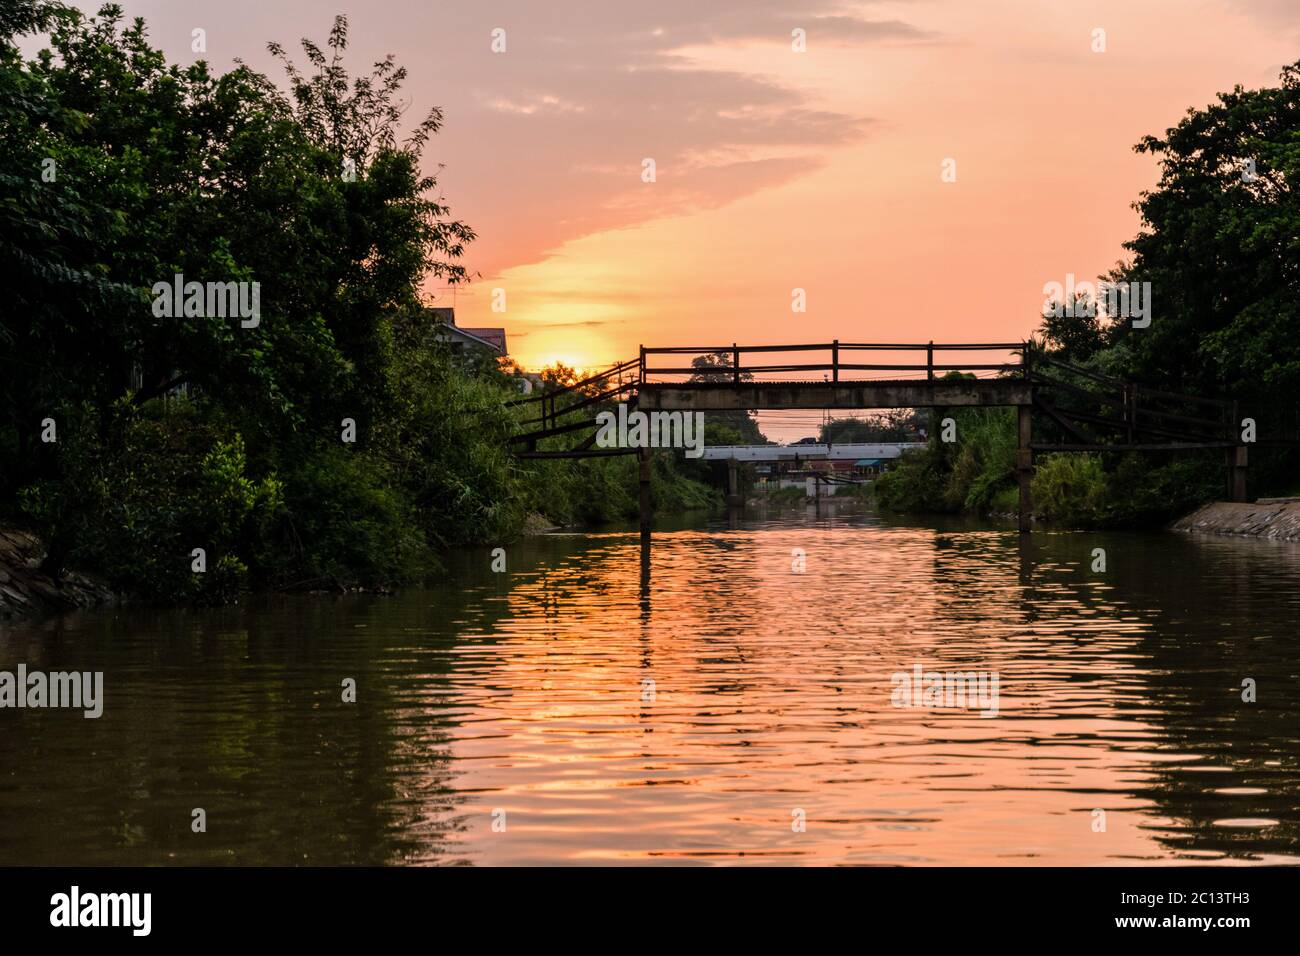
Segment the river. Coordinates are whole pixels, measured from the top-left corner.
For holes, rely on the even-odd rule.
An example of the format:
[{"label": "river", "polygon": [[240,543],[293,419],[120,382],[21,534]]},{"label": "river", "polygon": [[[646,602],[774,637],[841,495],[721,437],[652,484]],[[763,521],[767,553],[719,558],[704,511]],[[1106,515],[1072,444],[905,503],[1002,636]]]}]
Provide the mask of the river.
[{"label": "river", "polygon": [[[104,672],[104,716],[90,720],[73,710],[0,709],[0,864],[1113,864],[1163,862],[1279,863],[1300,859],[1300,545],[1156,533],[1016,532],[1006,525],[886,520],[857,503],[660,523],[647,564],[633,530],[535,536],[507,547],[503,573],[487,549],[456,554],[449,579],[389,596],[279,596],[213,610],[117,609],[0,626],[0,667]],[[997,675],[995,708],[899,699],[919,673]],[[344,681],[356,681],[356,702],[344,701]]]}]

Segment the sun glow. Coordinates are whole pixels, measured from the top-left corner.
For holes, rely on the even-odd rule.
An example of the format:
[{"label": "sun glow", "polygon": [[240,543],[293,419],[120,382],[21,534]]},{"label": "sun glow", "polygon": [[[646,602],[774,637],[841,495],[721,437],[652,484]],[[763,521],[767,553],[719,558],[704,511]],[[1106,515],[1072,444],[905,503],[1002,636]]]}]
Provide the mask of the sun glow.
[{"label": "sun glow", "polygon": [[551,368],[561,365],[573,369],[580,379],[592,374],[594,370],[583,364],[582,360],[575,354],[551,354],[532,362],[533,370],[540,371],[545,368]]}]

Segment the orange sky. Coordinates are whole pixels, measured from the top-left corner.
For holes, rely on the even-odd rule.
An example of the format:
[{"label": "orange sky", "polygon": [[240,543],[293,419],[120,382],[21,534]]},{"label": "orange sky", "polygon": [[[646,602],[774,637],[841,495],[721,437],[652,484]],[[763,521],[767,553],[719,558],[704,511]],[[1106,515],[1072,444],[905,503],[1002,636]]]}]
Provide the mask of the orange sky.
[{"label": "orange sky", "polygon": [[[184,62],[193,26],[208,30],[207,59],[224,69],[236,55],[267,69],[264,41],[324,37],[334,11],[350,14],[354,68],[392,52],[409,70],[413,114],[440,104],[448,122],[426,154],[455,213],[481,234],[467,260],[480,277],[455,293],[458,322],[506,327],[511,354],[528,368],[563,361],[588,368],[634,356],[639,345],[755,344],[823,340],[1019,340],[1036,325],[1045,282],[1095,276],[1113,265],[1138,223],[1130,203],[1156,180],[1154,163],[1130,147],[1235,84],[1265,86],[1300,52],[1300,4],[1293,0],[928,0],[854,3],[831,0],[658,0],[653,5],[609,0],[487,1],[450,7],[426,2],[289,0],[126,2],[150,22],[155,42]],[[791,289],[807,290],[807,314],[791,313]],[[943,159],[957,160],[957,182],[941,182]],[[807,30],[807,52],[791,51],[794,28]],[[489,48],[494,27],[506,30],[506,52]],[[644,158],[656,160],[656,182],[640,181]],[[1093,29],[1105,29],[1106,52],[1092,53]],[[505,289],[505,313],[490,311],[495,288]]]}]

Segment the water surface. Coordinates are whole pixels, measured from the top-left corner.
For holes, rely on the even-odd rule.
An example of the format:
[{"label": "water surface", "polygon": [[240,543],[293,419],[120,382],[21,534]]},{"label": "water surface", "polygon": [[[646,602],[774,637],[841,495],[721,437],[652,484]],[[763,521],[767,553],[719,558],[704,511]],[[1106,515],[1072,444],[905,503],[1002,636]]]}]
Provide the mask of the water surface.
[{"label": "water surface", "polygon": [[[508,547],[506,573],[493,573],[488,550],[457,554],[449,581],[389,597],[288,596],[212,611],[115,610],[0,627],[0,669],[104,670],[106,710],[98,721],[74,711],[0,710],[0,864],[630,864],[1085,864],[1147,862],[1293,863],[1300,852],[1300,668],[1297,664],[1300,547],[1284,543],[1161,534],[1017,533],[1003,526],[890,522],[849,504],[687,524],[657,533],[647,563],[634,532],[543,535]],[[923,671],[998,673],[998,716],[967,708],[895,706],[893,674]],[[206,810],[207,833],[191,832],[193,809]],[[342,702],[344,679],[357,681],[357,703]],[[1242,702],[1242,680],[1255,681],[1256,702]],[[1097,547],[1105,550],[1106,571],[1092,571]],[[791,568],[801,548],[807,569]]]}]

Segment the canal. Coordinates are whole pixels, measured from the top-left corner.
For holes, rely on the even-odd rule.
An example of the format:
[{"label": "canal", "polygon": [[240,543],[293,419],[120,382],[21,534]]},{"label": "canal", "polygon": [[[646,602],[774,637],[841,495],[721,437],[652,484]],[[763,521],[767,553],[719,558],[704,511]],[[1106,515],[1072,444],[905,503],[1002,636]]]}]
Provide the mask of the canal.
[{"label": "canal", "polygon": [[[646,564],[634,528],[544,535],[510,545],[499,573],[489,550],[455,554],[448,579],[391,596],[279,596],[214,610],[121,609],[0,625],[0,669],[103,671],[103,717],[88,720],[75,710],[0,709],[0,864],[1086,864],[1156,862],[1278,863],[1300,859],[1300,545],[1155,533],[1016,532],[1010,525],[885,520],[864,505],[848,503],[661,524]],[[996,708],[910,693],[913,675],[996,675]]]}]

